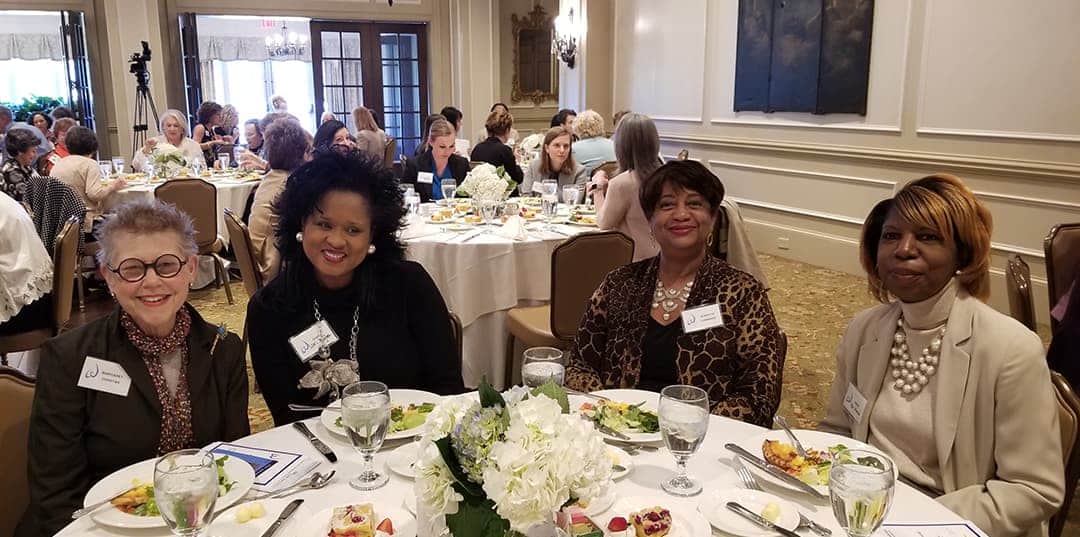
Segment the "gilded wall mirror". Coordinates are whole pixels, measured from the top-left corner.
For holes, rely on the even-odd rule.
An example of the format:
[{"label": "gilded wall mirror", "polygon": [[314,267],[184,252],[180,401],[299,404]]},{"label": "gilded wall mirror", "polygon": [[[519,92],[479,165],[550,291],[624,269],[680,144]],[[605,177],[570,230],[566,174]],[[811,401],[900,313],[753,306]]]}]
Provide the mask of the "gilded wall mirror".
[{"label": "gilded wall mirror", "polygon": [[538,106],[544,102],[558,99],[558,64],[551,50],[554,29],[553,20],[539,4],[526,17],[512,14],[513,34],[513,74],[511,99],[514,103],[530,100]]}]

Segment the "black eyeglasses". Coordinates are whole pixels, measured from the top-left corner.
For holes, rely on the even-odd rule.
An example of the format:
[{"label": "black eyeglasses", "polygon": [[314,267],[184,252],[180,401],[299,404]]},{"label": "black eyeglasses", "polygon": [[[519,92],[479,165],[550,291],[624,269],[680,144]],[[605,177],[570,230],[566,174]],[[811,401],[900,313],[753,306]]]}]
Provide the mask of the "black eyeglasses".
[{"label": "black eyeglasses", "polygon": [[136,258],[129,258],[121,261],[116,268],[110,264],[106,264],[109,270],[115,273],[123,280],[132,283],[140,282],[146,275],[148,268],[152,267],[160,278],[170,278],[175,277],[187,262],[172,254],[162,254],[153,263],[148,263]]}]

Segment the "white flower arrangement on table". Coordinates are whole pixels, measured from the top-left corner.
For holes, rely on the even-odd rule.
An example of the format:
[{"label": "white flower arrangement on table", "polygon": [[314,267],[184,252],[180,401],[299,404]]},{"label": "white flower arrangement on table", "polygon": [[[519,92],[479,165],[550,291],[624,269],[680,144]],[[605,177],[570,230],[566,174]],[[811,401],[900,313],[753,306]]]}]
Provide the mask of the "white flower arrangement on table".
[{"label": "white flower arrangement on table", "polygon": [[188,163],[186,158],[178,148],[168,143],[159,143],[154,146],[152,154],[152,160],[154,167],[167,173],[158,172],[158,176],[172,176],[182,168],[187,166]]},{"label": "white flower arrangement on table", "polygon": [[518,184],[511,179],[502,166],[496,167],[488,163],[482,163],[471,169],[457,189],[457,193],[471,198],[476,201],[491,202],[501,202],[515,189]]},{"label": "white flower arrangement on table", "polygon": [[535,133],[526,137],[518,144],[518,148],[527,155],[531,155],[534,152],[539,151],[543,143],[544,134],[539,133]]},{"label": "white flower arrangement on table", "polygon": [[613,486],[611,465],[602,437],[587,422],[570,413],[566,393],[552,382],[531,391],[517,387],[501,395],[484,380],[479,390],[479,403],[472,394],[447,398],[429,414],[420,456],[416,466],[416,496],[421,508],[417,511],[431,518],[421,521],[421,528],[428,527],[437,535],[447,529],[457,537],[500,537],[522,533],[535,526],[551,522],[554,513],[576,501],[591,502],[603,496]]}]

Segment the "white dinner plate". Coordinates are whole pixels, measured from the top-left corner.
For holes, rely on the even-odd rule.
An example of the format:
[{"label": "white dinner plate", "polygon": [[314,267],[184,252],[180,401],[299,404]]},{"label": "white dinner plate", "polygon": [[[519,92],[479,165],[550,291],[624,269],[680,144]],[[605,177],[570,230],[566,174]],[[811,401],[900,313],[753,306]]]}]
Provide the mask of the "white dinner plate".
[{"label": "white dinner plate", "polygon": [[628,475],[634,469],[634,463],[632,457],[624,450],[615,446],[608,445],[607,448],[607,455],[613,465],[617,465],[622,466],[625,470],[617,471],[613,469],[612,476],[612,480],[618,480]]},{"label": "white dinner plate", "polygon": [[[116,471],[96,483],[87,493],[84,500],[84,506],[99,502],[131,487],[134,480],[153,484],[154,466],[158,458],[140,462]],[[231,456],[225,463],[225,471],[228,478],[237,482],[226,495],[219,497],[215,506],[215,511],[219,512],[227,508],[240,499],[251,487],[255,478],[254,470],[249,463]],[[120,528],[143,528],[164,527],[166,522],[159,516],[139,516],[126,513],[110,505],[100,507],[90,515],[97,523]]]},{"label": "white dinner plate", "polygon": [[[829,447],[842,443],[847,449],[861,449],[873,452],[891,461],[892,460],[875,447],[847,437],[820,431],[796,429],[792,431],[805,448],[828,452]],[[734,442],[756,456],[764,459],[762,447],[765,440],[775,440],[787,443],[791,443],[784,431],[780,430],[769,430],[745,439]],[[778,479],[746,462],[745,466],[749,468],[757,477],[791,490],[800,492],[803,490],[794,485]],[[812,485],[815,489],[825,495],[829,494],[828,485]],[[896,465],[893,464],[894,474],[897,470]]]},{"label": "white dinner plate", "polygon": [[[394,537],[417,537],[417,525],[414,516],[399,507],[393,506],[391,502],[369,501],[356,501],[355,504],[369,503],[373,504],[375,515],[374,523],[376,527],[383,519],[390,518],[394,529]],[[302,527],[306,533],[298,533],[294,535],[307,535],[311,537],[326,537],[329,533],[331,520],[334,508],[332,507],[323,510],[308,518]],[[346,502],[339,505],[348,505]]]},{"label": "white dinner plate", "polygon": [[800,522],[797,507],[789,502],[766,492],[732,488],[728,489],[706,491],[699,503],[698,509],[712,525],[718,529],[735,535],[747,537],[770,537],[776,534],[748,520],[727,508],[726,502],[735,501],[751,511],[760,515],[768,503],[776,504],[780,509],[780,514],[775,524],[782,528],[794,531]]},{"label": "white dinner plate", "polygon": [[386,454],[385,461],[386,467],[391,471],[397,474],[410,479],[415,479],[415,472],[414,463],[418,460],[419,452],[419,445],[414,441],[393,450]]},{"label": "white dinner plate", "polygon": [[[208,537],[260,537],[295,498],[281,498],[242,503],[234,506],[223,512],[218,513],[208,529]],[[301,523],[311,517],[310,511],[302,503],[288,520],[284,522],[278,531],[279,536],[294,535],[302,530]],[[264,516],[242,523],[238,522],[236,516],[239,509],[254,503],[261,503],[265,511]]]},{"label": "white dinner plate", "polygon": [[[390,389],[391,405],[400,405],[405,406],[409,404],[434,403],[438,404],[441,400],[441,396],[427,391],[407,389]],[[325,428],[334,434],[347,438],[347,433],[344,426],[337,423],[341,415],[340,409],[341,403],[339,399],[330,404],[327,408],[334,408],[339,410],[324,410],[320,416],[320,421]],[[425,429],[424,425],[386,435],[385,440],[395,440],[413,437],[422,433]]]},{"label": "white dinner plate", "polygon": [[[602,396],[617,402],[632,404],[644,403],[641,408],[657,414],[658,410],[659,394],[651,391],[632,389],[612,389],[591,392],[595,395]],[[602,431],[597,431],[606,439],[619,442],[640,443],[656,443],[662,441],[661,432],[646,433],[627,431],[622,433],[630,439],[619,438]],[[580,403],[574,410],[580,415]]]},{"label": "white dinner plate", "polygon": [[591,517],[593,517],[605,512],[613,505],[617,496],[614,486],[607,490],[607,493],[591,502],[585,509],[585,514]]},{"label": "white dinner plate", "polygon": [[[677,506],[672,507],[670,501],[672,497],[665,495],[655,496],[637,496],[617,499],[613,508],[612,515],[626,517],[629,523],[629,514],[633,512],[658,506],[668,509],[672,517],[671,530],[666,537],[698,537],[711,535],[711,529],[710,524],[701,513],[696,510]],[[628,529],[633,532],[632,523]]]}]

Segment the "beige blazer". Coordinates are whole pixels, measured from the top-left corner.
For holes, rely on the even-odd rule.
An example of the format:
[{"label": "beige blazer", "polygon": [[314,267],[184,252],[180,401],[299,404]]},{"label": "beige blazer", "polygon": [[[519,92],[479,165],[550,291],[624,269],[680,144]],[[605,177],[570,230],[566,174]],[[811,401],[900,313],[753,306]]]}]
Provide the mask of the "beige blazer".
[{"label": "beige blazer", "polygon": [[269,283],[277,274],[280,268],[280,254],[275,244],[275,230],[279,216],[273,210],[273,203],[284,189],[290,172],[276,169],[266,174],[257,186],[248,223],[254,254],[259,264],[257,268],[263,275],[263,283]]},{"label": "beige blazer", "polygon": [[115,190],[102,182],[101,170],[98,162],[85,156],[75,155],[70,155],[60,159],[54,166],[51,172],[54,177],[69,185],[79,195],[87,209],[83,227],[85,232],[91,232],[94,219],[105,212],[111,195]]},{"label": "beige blazer", "polygon": [[[1064,472],[1056,402],[1040,338],[1017,322],[961,291],[951,310],[940,358],[937,398],[933,402],[933,429],[935,446],[941,466],[944,494],[937,498],[940,503],[971,521],[992,537],[1046,535],[1046,522],[1061,505],[1064,494]],[[896,302],[864,310],[848,326],[837,353],[837,372],[833,384],[827,415],[819,428],[867,441],[869,419],[888,370],[888,360],[900,307]],[[843,410],[843,399],[851,384],[868,400],[859,420],[853,424]]]}]

